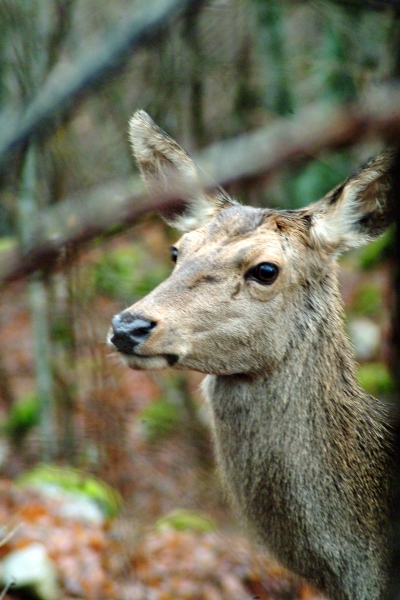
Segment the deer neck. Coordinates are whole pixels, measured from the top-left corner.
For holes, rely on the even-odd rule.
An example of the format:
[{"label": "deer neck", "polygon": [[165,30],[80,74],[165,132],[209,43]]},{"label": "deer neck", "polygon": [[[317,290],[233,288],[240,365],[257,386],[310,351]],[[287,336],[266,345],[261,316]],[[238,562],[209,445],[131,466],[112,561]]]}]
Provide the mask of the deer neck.
[{"label": "deer neck", "polygon": [[351,398],[366,395],[356,381],[354,352],[344,331],[342,302],[338,289],[336,274],[332,273],[329,281],[322,282],[304,292],[291,317],[293,325],[283,359],[271,369],[267,369],[255,375],[216,376],[213,381],[205,384],[215,408],[223,408],[229,410],[229,405],[262,406],[263,411],[277,416],[287,411],[290,406],[301,414],[305,414],[308,408],[316,410],[325,402],[329,406],[347,404]]}]

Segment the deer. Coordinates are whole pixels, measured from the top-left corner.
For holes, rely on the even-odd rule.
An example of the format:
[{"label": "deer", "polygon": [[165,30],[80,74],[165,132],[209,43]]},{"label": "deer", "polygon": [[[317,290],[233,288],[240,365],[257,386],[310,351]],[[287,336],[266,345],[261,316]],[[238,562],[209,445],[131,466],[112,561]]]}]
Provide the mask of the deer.
[{"label": "deer", "polygon": [[209,405],[216,459],[227,494],[255,540],[267,548],[281,563],[333,600],[383,600],[387,583],[389,490],[391,465],[390,434],[387,411],[382,402],[366,393],[357,382],[355,354],[343,326],[343,302],[339,287],[337,259],[342,252],[364,244],[380,235],[391,222],[388,200],[392,154],[389,150],[369,160],[365,165],[321,199],[299,210],[284,210],[243,206],[220,187],[204,188],[202,174],[182,147],[153,122],[146,112],[138,110],[130,121],[130,140],[144,183],[151,196],[168,192],[172,179],[181,185],[181,206],[163,215],[168,224],[182,232],[182,237],[170,250],[174,267],[171,275],[145,297],[113,317],[107,343],[130,368],[142,370],[191,369],[206,374],[201,388]]}]

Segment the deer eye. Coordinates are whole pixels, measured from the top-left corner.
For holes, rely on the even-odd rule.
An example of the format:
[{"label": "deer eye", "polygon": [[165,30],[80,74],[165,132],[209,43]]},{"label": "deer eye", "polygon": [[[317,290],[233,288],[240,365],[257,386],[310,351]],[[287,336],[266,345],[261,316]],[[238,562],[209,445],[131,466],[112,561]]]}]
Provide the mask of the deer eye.
[{"label": "deer eye", "polygon": [[279,273],[279,267],[273,263],[265,262],[257,265],[249,270],[246,274],[246,279],[250,279],[259,283],[268,285],[274,283]]},{"label": "deer eye", "polygon": [[174,264],[177,262],[178,254],[178,249],[175,247],[171,246],[170,249],[171,255],[171,259]]}]

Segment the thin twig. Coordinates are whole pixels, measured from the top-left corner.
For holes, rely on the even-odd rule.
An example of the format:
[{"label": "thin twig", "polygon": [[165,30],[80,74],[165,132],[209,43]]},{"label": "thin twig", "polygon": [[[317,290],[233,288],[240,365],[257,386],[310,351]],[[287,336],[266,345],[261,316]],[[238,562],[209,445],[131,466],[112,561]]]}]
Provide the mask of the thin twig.
[{"label": "thin twig", "polygon": [[11,578],[5,586],[1,593],[0,594],[0,600],[4,600],[4,599],[10,588],[14,586],[16,582],[14,578]]},{"label": "thin twig", "polygon": [[[0,541],[0,548],[7,544],[14,536],[18,529],[20,528],[21,524],[17,524],[12,530],[8,532],[6,536],[2,539]],[[1,596],[0,599],[1,600]]]}]

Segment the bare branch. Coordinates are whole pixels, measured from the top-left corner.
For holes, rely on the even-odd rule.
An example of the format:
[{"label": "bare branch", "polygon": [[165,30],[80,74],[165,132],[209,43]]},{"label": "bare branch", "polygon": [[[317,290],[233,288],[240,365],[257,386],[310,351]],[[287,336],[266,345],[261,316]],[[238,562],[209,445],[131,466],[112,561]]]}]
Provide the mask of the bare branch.
[{"label": "bare branch", "polygon": [[[354,142],[369,133],[374,132],[396,139],[400,131],[400,87],[387,87],[372,91],[362,102],[348,106],[320,104],[309,107],[290,120],[279,119],[273,125],[233,139],[210,146],[193,159],[204,171],[203,183],[207,187],[213,187],[217,184],[224,185],[261,174],[267,174],[293,158],[303,155],[313,155],[324,148]],[[99,235],[110,233],[136,223],[146,212],[171,210],[180,204],[179,189],[171,189],[168,196],[147,199],[141,182],[135,177],[116,184],[101,187],[82,198],[66,200],[39,214],[36,226],[32,227],[31,236],[24,255],[15,251],[9,252],[6,257],[2,257],[0,268],[0,283],[12,282],[40,268],[53,269],[66,246],[84,244]]]},{"label": "bare branch", "polygon": [[194,10],[203,4],[205,0],[156,0],[144,11],[139,14],[127,12],[126,18],[109,33],[102,36],[88,48],[84,49],[72,65],[63,61],[54,67],[37,96],[22,114],[16,114],[7,109],[0,115],[0,128],[3,133],[0,143],[0,164],[4,165],[11,152],[35,133],[54,120],[64,110],[69,107],[91,89],[101,84],[108,76],[126,63],[133,51],[154,41],[168,29],[172,19],[185,10]]},{"label": "bare branch", "polygon": [[359,102],[349,105],[334,105],[326,103],[318,103],[305,108],[292,119],[278,119],[271,125],[233,139],[217,143],[207,148],[195,158],[195,162],[214,180],[223,185],[260,174],[267,174],[289,160],[306,155],[312,156],[324,148],[351,143],[372,132],[387,136],[392,136],[400,133],[400,86],[388,86],[374,89]]},{"label": "bare branch", "polygon": [[24,253],[20,250],[12,250],[2,255],[0,267],[0,284],[7,283],[20,279],[38,270],[49,271],[56,269],[67,247],[80,246],[98,236],[113,233],[136,223],[146,214],[157,211],[176,209],[183,204],[176,191],[172,187],[169,194],[162,198],[147,199],[142,182],[136,177],[118,184],[100,187],[83,198],[76,198],[64,201],[38,214],[36,226],[32,226],[30,242],[26,246]]}]

